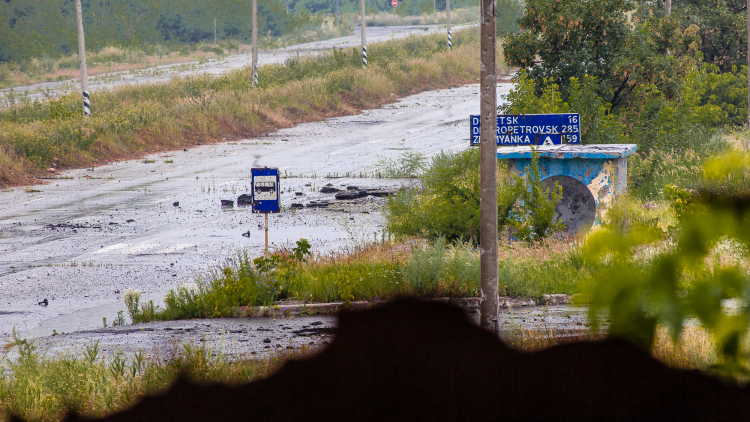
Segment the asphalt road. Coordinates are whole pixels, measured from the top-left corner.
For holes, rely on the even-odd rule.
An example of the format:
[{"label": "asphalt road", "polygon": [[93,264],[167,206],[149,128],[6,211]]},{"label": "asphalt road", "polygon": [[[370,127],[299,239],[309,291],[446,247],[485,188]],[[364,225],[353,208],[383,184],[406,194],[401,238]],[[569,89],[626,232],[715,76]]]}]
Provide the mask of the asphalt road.
[{"label": "asphalt road", "polygon": [[[260,166],[278,167],[286,175],[302,176],[282,179],[282,203],[287,211],[270,216],[269,237],[273,247],[307,237],[316,253],[328,251],[358,240],[369,239],[382,229],[384,222],[378,210],[384,199],[370,197],[339,204],[331,196],[317,191],[329,182],[336,186],[397,187],[409,180],[361,178],[326,178],[327,175],[357,174],[375,169],[381,157],[397,157],[407,151],[417,151],[429,156],[441,150],[456,151],[468,147],[468,115],[478,112],[478,84],[456,88],[422,93],[361,114],[301,125],[265,136],[231,143],[210,145],[148,157],[154,163],[136,160],[65,172],[58,179],[32,189],[14,188],[0,193],[0,338],[6,337],[14,327],[33,336],[100,328],[104,316],[111,322],[124,307],[120,294],[128,288],[144,290],[145,298],[159,303],[166,293],[180,283],[191,282],[210,268],[234,256],[239,248],[246,248],[252,256],[260,255],[263,243],[262,217],[246,208],[221,209],[220,199],[234,199],[248,191],[250,168]],[[334,204],[326,209],[289,210],[292,203],[317,200],[333,200]],[[508,92],[510,84],[499,84],[499,94]],[[46,298],[49,306],[37,305]]]},{"label": "asphalt road", "polygon": [[[93,92],[104,89],[110,89],[120,86],[134,84],[165,83],[174,77],[183,77],[202,74],[220,75],[252,64],[251,52],[233,55],[221,59],[211,59],[202,64],[198,61],[160,66],[129,71],[113,72],[89,77],[89,89]],[[275,63],[282,63],[290,57],[299,55],[316,54],[336,48],[352,48],[360,46],[360,32],[358,27],[353,35],[291,46],[268,51],[260,51],[258,57],[259,65]],[[17,98],[25,96],[30,99],[52,97],[80,89],[80,79],[39,83],[0,90],[0,106],[10,100],[7,95],[11,94]],[[445,30],[445,25],[420,25],[412,26],[368,27],[366,32],[368,44],[402,38],[412,35],[423,35]],[[454,31],[471,25],[453,26]]]}]

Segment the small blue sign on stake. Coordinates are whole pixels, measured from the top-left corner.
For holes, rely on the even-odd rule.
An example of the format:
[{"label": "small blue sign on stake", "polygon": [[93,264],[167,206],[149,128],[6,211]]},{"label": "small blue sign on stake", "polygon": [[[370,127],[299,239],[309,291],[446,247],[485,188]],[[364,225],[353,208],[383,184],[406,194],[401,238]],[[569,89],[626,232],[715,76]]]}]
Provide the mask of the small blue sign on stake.
[{"label": "small blue sign on stake", "polygon": [[280,202],[279,173],[278,168],[266,168],[251,168],[251,175],[252,205],[252,213],[278,213],[280,209]]},{"label": "small blue sign on stake", "polygon": [[[571,144],[581,144],[580,125],[580,115],[576,113],[567,113],[563,114],[536,114],[514,115],[497,115],[497,146],[523,145],[548,145]],[[480,116],[473,114],[470,118],[470,146],[480,146]]]}]

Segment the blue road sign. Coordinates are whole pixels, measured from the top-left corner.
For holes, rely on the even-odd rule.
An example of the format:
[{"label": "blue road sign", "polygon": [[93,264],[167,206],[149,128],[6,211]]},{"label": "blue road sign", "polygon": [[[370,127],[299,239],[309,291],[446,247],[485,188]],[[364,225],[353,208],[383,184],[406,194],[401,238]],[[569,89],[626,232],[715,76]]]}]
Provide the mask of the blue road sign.
[{"label": "blue road sign", "polygon": [[[497,146],[524,145],[581,144],[580,125],[580,117],[578,113],[570,113],[566,114],[537,114],[515,115],[497,115]],[[472,115],[470,119],[470,146],[480,146],[480,116]]]},{"label": "blue road sign", "polygon": [[278,213],[280,206],[279,172],[277,168],[264,168],[251,168],[252,213]]}]

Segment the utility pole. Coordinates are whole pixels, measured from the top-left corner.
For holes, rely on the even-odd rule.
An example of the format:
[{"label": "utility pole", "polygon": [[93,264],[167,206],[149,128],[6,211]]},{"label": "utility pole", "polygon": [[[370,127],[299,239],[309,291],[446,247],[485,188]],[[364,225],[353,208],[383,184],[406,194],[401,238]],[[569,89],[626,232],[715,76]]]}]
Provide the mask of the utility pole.
[{"label": "utility pole", "polygon": [[216,27],[216,18],[214,18],[214,43],[216,46],[217,42]]},{"label": "utility pole", "polygon": [[496,33],[495,0],[482,0],[480,34],[481,63],[480,68],[480,112],[481,118],[480,141],[480,246],[480,326],[499,336],[498,319],[498,220],[497,197],[497,150],[496,139],[497,117],[496,78]]},{"label": "utility pole", "polygon": [[446,6],[447,28],[447,48],[450,50],[452,47],[451,26],[450,2],[450,1],[451,0],[446,0]]},{"label": "utility pole", "polygon": [[337,25],[337,29],[339,26],[339,0],[336,0],[336,9]]},{"label": "utility pole", "polygon": [[360,0],[361,4],[361,34],[362,56],[362,61],[363,67],[367,67],[367,62],[366,39],[366,29],[365,6],[365,0]]},{"label": "utility pole", "polygon": [[90,103],[88,82],[87,73],[86,55],[83,22],[81,0],[75,0],[77,19],[78,40],[79,48],[80,67],[82,91],[83,107],[84,117],[87,118],[91,116],[90,107]]},{"label": "utility pole", "polygon": [[257,38],[258,34],[257,13],[257,0],[253,0],[252,7],[252,26],[253,30],[252,35],[252,83],[255,88],[258,84],[258,71],[257,67],[258,55],[258,45]]},{"label": "utility pole", "polygon": [[[746,52],[747,59],[748,69],[750,69],[750,0],[746,0],[747,20],[747,54]],[[750,128],[750,89],[748,89],[748,106],[749,104],[748,111],[749,109],[748,118],[748,123]],[[750,88],[750,70],[748,70],[748,85]]]}]

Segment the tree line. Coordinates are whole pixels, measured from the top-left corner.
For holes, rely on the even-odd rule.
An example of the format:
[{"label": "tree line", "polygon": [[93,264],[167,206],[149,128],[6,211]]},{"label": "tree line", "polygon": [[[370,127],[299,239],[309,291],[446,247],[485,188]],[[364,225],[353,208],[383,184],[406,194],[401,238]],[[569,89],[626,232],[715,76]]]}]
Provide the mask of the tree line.
[{"label": "tree line", "polygon": [[[251,0],[82,0],[87,49],[97,50],[107,46],[136,47],[161,43],[194,43],[214,40],[214,19],[216,19],[216,37],[221,40],[228,39],[248,40],[252,36],[251,13]],[[77,52],[76,16],[74,0],[0,0],[0,63],[46,56],[55,58]],[[258,2],[258,15],[259,35],[276,37],[295,30],[305,30],[320,21],[313,18],[320,13],[329,14],[336,12],[336,0],[263,0]],[[417,15],[445,9],[445,0],[403,0],[396,9],[392,7],[389,0],[366,0],[367,12],[390,12],[402,15]],[[339,0],[339,12],[344,13],[359,13],[359,0]],[[453,0],[452,6],[456,8],[477,5],[479,0]]]}]

